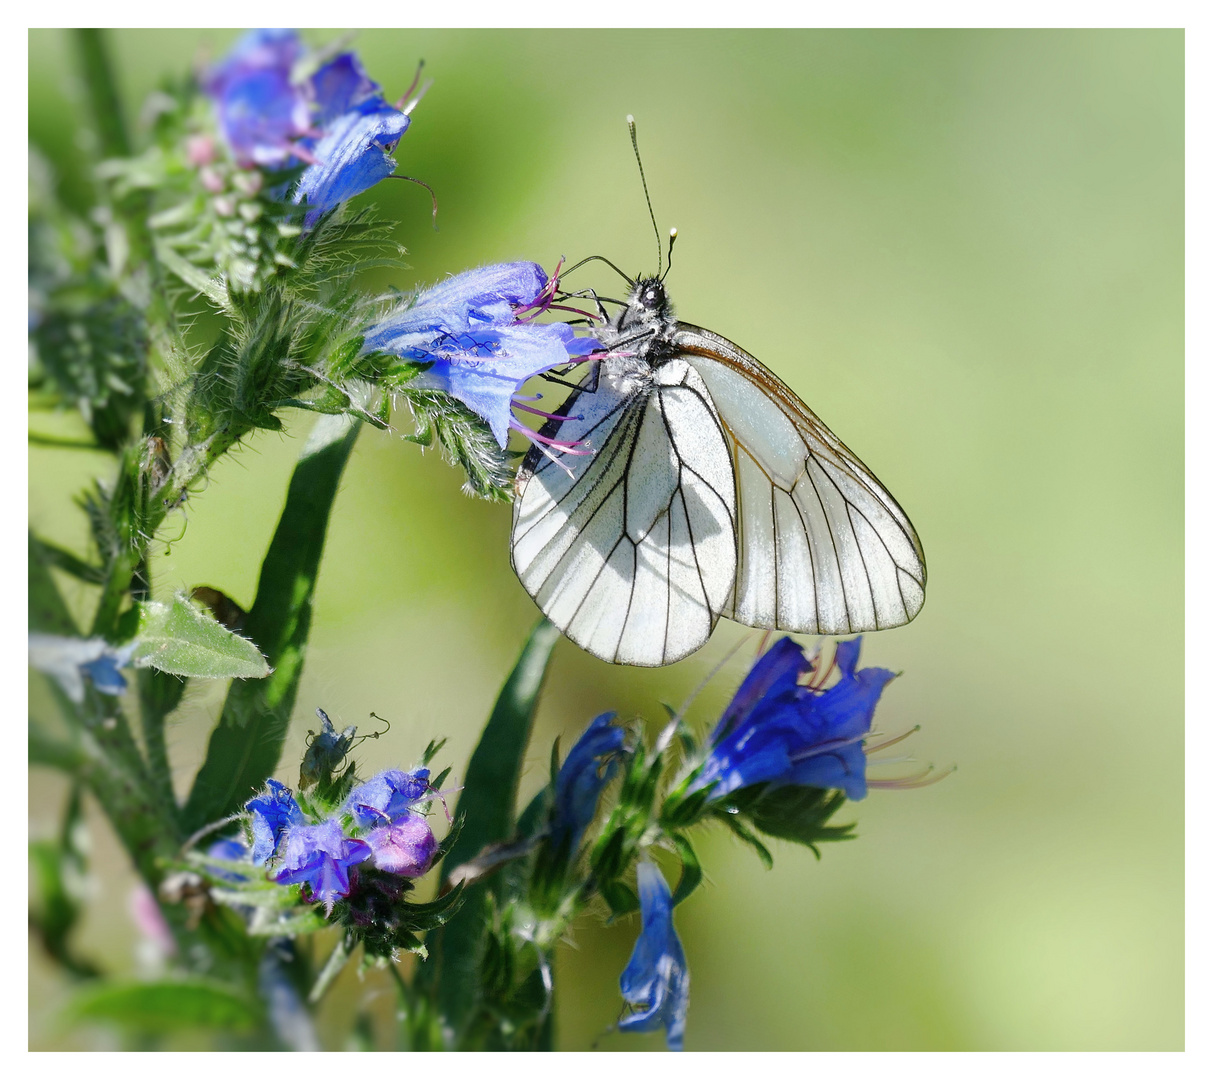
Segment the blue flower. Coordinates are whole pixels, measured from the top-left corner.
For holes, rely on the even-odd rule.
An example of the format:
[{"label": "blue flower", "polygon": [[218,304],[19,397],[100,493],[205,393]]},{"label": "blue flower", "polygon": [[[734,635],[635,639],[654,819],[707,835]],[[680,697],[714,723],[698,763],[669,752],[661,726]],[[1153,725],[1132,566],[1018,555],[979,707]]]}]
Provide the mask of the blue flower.
[{"label": "blue flower", "polygon": [[748,785],[762,783],[842,790],[850,800],[863,799],[867,791],[864,739],[869,732],[875,707],[893,672],[878,668],[856,669],[862,638],[838,643],[834,659],[841,676],[836,684],[825,690],[811,684],[814,667],[799,645],[785,636],[756,663],[725,712],[712,737],[712,750],[689,790],[709,789],[710,798],[719,798]]},{"label": "blue flower", "polygon": [[133,641],[121,647],[111,645],[100,638],[83,639],[31,632],[28,639],[29,665],[51,676],[57,681],[69,699],[79,705],[84,700],[84,678],[92,682],[98,692],[117,697],[126,689],[127,683],[119,668],[129,665],[137,643]]},{"label": "blue flower", "polygon": [[569,752],[556,777],[552,827],[552,843],[558,848],[562,846],[571,855],[576,852],[585,829],[594,817],[601,792],[617,771],[624,744],[624,730],[612,723],[615,713],[605,713],[594,719]]},{"label": "blue flower", "polygon": [[359,826],[393,824],[408,816],[416,805],[428,797],[430,789],[428,768],[419,768],[409,772],[395,769],[382,772],[352,790],[346,800],[345,809],[353,814]]},{"label": "blue flower", "polygon": [[[242,840],[235,838],[226,838],[213,843],[207,850],[207,856],[225,863],[250,861],[250,851]],[[249,876],[241,873],[225,865],[210,865],[211,872],[216,876],[232,882],[244,882],[249,880]]]},{"label": "blue flower", "polygon": [[438,843],[425,818],[417,814],[412,814],[398,822],[372,830],[364,839],[371,849],[373,863],[379,869],[402,876],[412,878],[424,875],[432,864],[438,848]]},{"label": "blue flower", "polygon": [[263,865],[274,853],[284,832],[288,827],[302,825],[304,817],[290,790],[283,784],[271,778],[264,793],[248,801],[244,806],[251,816],[250,821],[253,840],[252,853],[253,863]]},{"label": "blue flower", "polygon": [[311,109],[306,86],[291,81],[292,68],[302,54],[302,44],[293,30],[253,30],[242,36],[226,59],[209,72],[204,89],[214,101],[218,123],[237,163],[243,167],[262,166],[280,168],[286,165],[295,153],[297,140],[311,132]]},{"label": "blue flower", "polygon": [[390,154],[410,124],[410,117],[385,101],[378,85],[367,77],[354,54],[344,54],[321,69],[311,80],[322,134],[316,142],[305,141],[313,162],[302,175],[294,197],[296,202],[308,201],[304,227],[310,228],[323,213],[373,186],[394,173],[398,163]]},{"label": "blue flower", "polygon": [[665,1026],[667,1046],[672,1050],[682,1050],[689,999],[689,975],[683,950],[673,925],[671,893],[660,871],[650,863],[642,862],[637,865],[637,881],[641,905],[642,929],[628,963],[620,977],[620,989],[625,1001],[639,1010],[619,1021],[619,1030],[647,1032]]},{"label": "blue flower", "polygon": [[388,103],[353,53],[341,54],[318,69],[310,78],[299,80],[292,75],[305,51],[296,32],[288,30],[256,30],[242,36],[227,58],[208,75],[204,88],[214,100],[219,126],[239,166],[283,168],[302,162],[307,164],[292,197],[296,203],[306,202],[305,227],[312,227],[322,214],[391,175],[397,167],[391,153],[411,122],[408,113]]},{"label": "blue flower", "polygon": [[324,903],[327,915],[336,901],[350,893],[349,867],[365,861],[371,854],[371,847],[362,840],[346,837],[338,821],[330,819],[318,825],[296,824],[285,829],[281,869],[272,878],[280,885],[302,884],[307,886],[313,902]]},{"label": "blue flower", "polygon": [[409,382],[410,388],[443,390],[487,421],[500,446],[505,449],[510,427],[539,442],[566,450],[571,446],[538,435],[519,423],[512,415],[513,406],[541,416],[549,416],[515,398],[526,379],[592,353],[601,346],[592,337],[578,337],[567,323],[537,323],[532,320],[550,306],[558,278],[549,279],[541,267],[531,261],[492,265],[470,270],[431,287],[366,331],[363,349],[380,351],[432,366]]}]

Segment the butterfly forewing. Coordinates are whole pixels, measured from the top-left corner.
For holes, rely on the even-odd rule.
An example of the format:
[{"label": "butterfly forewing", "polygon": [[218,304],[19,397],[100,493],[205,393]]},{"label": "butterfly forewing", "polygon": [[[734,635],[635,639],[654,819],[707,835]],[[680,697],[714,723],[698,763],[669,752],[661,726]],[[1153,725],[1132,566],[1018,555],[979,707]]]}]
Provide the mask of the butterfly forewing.
[{"label": "butterfly forewing", "polygon": [[907,516],[875,477],[773,373],[728,340],[699,328],[680,323],[674,342],[704,380],[724,429],[736,479],[738,532],[737,571],[734,587],[720,614],[751,626],[817,634],[842,634],[888,628],[910,622],[923,605],[926,575],[921,546]]},{"label": "butterfly forewing", "polygon": [[676,360],[652,371],[650,380],[614,385],[609,378],[598,379],[597,389],[576,391],[561,408],[565,418],[545,426],[543,434],[558,432],[562,442],[583,442],[593,455],[562,455],[558,464],[533,446],[519,472],[512,541],[514,569],[545,615],[577,644],[609,662],[655,667],[673,662],[703,646],[733,591],[736,567],[735,494],[730,450],[724,429],[703,380],[690,364]]}]

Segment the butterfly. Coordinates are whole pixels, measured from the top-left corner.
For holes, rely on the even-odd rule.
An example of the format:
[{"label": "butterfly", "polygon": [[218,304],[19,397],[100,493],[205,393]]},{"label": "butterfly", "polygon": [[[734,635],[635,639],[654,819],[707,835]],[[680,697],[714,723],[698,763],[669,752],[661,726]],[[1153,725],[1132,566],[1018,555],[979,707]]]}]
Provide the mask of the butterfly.
[{"label": "butterfly", "polygon": [[705,644],[721,616],[758,628],[823,635],[840,635],[895,627],[912,621],[925,601],[926,570],[922,546],[906,514],[873,474],[777,376],[753,357],[719,334],[677,320],[661,278],[636,279],[618,313],[595,332],[605,351],[539,432],[593,451],[557,457],[537,443],[530,448],[516,477],[511,549],[515,573],[548,619],[575,643],[608,663],[661,667],[684,658]]}]

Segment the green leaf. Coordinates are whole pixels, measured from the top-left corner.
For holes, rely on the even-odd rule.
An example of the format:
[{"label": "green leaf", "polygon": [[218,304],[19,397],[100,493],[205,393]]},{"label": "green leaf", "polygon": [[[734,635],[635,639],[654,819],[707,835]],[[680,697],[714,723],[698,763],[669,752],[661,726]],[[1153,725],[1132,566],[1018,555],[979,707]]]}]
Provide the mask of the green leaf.
[{"label": "green leaf", "polygon": [[195,1027],[207,1027],[248,1030],[262,1021],[259,1003],[225,984],[211,979],[193,978],[147,982],[107,982],[76,997],[70,1007],[71,1014],[78,1020],[106,1021],[147,1032],[160,1033]]},{"label": "green leaf", "polygon": [[629,886],[619,881],[602,881],[599,886],[599,891],[610,908],[613,917],[619,917],[639,909],[639,900],[637,894]]},{"label": "green leaf", "polygon": [[168,244],[160,243],[156,245],[156,256],[165,267],[198,293],[204,296],[220,309],[226,309],[229,304],[228,292],[222,281],[211,277],[178,254]]},{"label": "green leaf", "polygon": [[752,847],[763,863],[766,869],[770,870],[773,866],[773,859],[769,850],[739,819],[737,815],[726,811],[718,811],[717,816],[742,840]]},{"label": "green leaf", "polygon": [[177,676],[212,678],[263,678],[271,672],[266,660],[252,642],[226,629],[207,613],[181,596],[168,603],[150,601],[141,603],[137,645],[132,657],[134,667],[141,668],[149,667]]},{"label": "green leaf", "polygon": [[553,647],[561,633],[545,619],[534,628],[500,694],[469,764],[457,809],[465,815],[465,823],[458,842],[444,861],[444,870],[470,860],[486,845],[511,838],[514,827],[514,813],[520,774],[539,694]]},{"label": "green leaf", "polygon": [[104,580],[104,570],[81,559],[66,549],[40,538],[37,542],[39,546],[41,557],[47,566],[53,566],[89,584],[102,584]]},{"label": "green leaf", "polygon": [[28,627],[30,631],[58,634],[63,636],[78,637],[79,631],[49,570],[55,560],[31,531],[28,535]]},{"label": "green leaf", "polygon": [[682,873],[672,900],[672,905],[676,906],[689,897],[703,880],[703,870],[696,854],[689,841],[680,834],[675,834],[671,837],[682,863]]},{"label": "green leaf", "polygon": [[[463,831],[442,862],[444,873],[473,859],[485,846],[511,838],[515,830],[515,811],[519,779],[537,702],[553,647],[561,633],[545,619],[534,628],[500,694],[468,766],[458,810],[464,817]],[[464,904],[446,926],[426,940],[432,957],[419,972],[419,977],[434,982],[438,1004],[448,1023],[458,1030],[476,1005],[477,973],[490,907],[483,899],[492,881],[466,888]]]},{"label": "green leaf", "polygon": [[197,776],[183,816],[190,831],[235,812],[254,793],[277,766],[302,673],[316,581],[330,515],[342,474],[359,431],[359,422],[348,418],[323,416],[317,421],[292,476],[285,506],[262,566],[256,598],[243,629],[257,643],[274,669],[267,678],[254,682],[234,682],[229,690],[220,721],[209,742],[207,756]]}]

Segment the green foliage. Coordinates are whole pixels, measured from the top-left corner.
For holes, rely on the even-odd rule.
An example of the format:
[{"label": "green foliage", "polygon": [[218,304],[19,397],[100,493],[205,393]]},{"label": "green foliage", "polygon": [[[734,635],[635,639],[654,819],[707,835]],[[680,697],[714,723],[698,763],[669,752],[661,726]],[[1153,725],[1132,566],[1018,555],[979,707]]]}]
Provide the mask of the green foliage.
[{"label": "green foliage", "polygon": [[59,835],[51,840],[30,841],[29,854],[33,892],[29,915],[30,927],[48,954],[64,968],[75,976],[86,978],[98,975],[100,970],[90,961],[78,956],[69,940],[84,908],[87,866],[81,809],[81,792],[78,785],[72,787]]},{"label": "green foliage", "polygon": [[672,834],[671,839],[682,864],[682,873],[672,898],[673,905],[677,905],[687,898],[698,888],[703,878],[703,871],[698,858],[689,840],[683,834]]},{"label": "green foliage", "polygon": [[105,1021],[150,1034],[162,1034],[201,1027],[223,1030],[250,1031],[264,1022],[263,1008],[257,998],[216,980],[194,976],[148,982],[106,981],[78,994],[69,1009],[75,1019],[87,1021]]},{"label": "green foliage", "polygon": [[453,397],[433,391],[412,390],[405,386],[394,392],[408,405],[415,422],[415,431],[404,438],[426,447],[437,444],[448,460],[462,468],[466,474],[465,493],[500,502],[511,502],[514,469],[484,422]]},{"label": "green foliage", "polygon": [[121,282],[111,271],[102,231],[92,222],[82,221],[60,206],[55,195],[55,179],[48,163],[31,149],[28,247],[31,332],[30,388],[42,394],[38,404],[77,408],[101,448],[118,451],[130,436],[133,421],[143,413],[148,339],[143,313],[122,291]]},{"label": "green foliage", "polygon": [[256,679],[265,678],[271,671],[265,659],[253,643],[227,629],[186,599],[178,597],[171,603],[148,601],[139,604],[138,640],[132,658],[135,667],[151,667],[168,674],[190,677]]},{"label": "green foliage", "polygon": [[413,904],[405,899],[415,888],[409,879],[376,870],[366,863],[350,871],[357,884],[350,897],[337,903],[334,908],[334,915],[338,922],[356,932],[369,956],[391,957],[396,949],[419,953],[423,958],[428,954],[421,935],[445,925],[455,917],[463,900],[463,885],[457,885],[429,903]]},{"label": "green foliage", "polygon": [[257,682],[233,683],[184,811],[186,826],[190,831],[231,814],[253,793],[276,766],[297,693],[311,620],[312,599],[331,510],[342,474],[358,432],[358,422],[338,417],[321,417],[304,448],[289,485],[286,504],[263,564],[256,599],[245,622],[245,633],[255,642],[274,669],[270,676]]},{"label": "green foliage", "polygon": [[[777,787],[760,784],[738,790],[729,796],[724,807],[716,812],[744,839],[760,848],[760,857],[766,849],[753,838],[738,831],[740,824],[738,817],[744,818],[766,835],[795,842],[810,847],[819,858],[818,843],[853,839],[854,824],[832,826],[827,823],[847,800],[842,792],[792,785]],[[763,861],[770,863],[768,853]]]},{"label": "green foliage", "polygon": [[[444,877],[491,845],[506,840],[514,833],[518,782],[543,679],[559,632],[543,619],[532,632],[500,694],[468,766],[464,788],[457,808],[464,821],[462,832],[442,862]],[[478,973],[486,950],[494,907],[487,883],[478,883],[468,887],[464,905],[446,926],[427,940],[431,957],[421,976],[447,1022],[458,1034],[478,1007]]]},{"label": "green foliage", "polygon": [[57,634],[65,636],[77,636],[79,631],[50,573],[54,560],[44,544],[30,532],[28,536],[27,572],[28,576],[28,626],[31,631]]},{"label": "green foliage", "polygon": [[619,880],[632,866],[652,825],[652,810],[658,784],[664,768],[664,754],[660,751],[649,754],[642,743],[638,743],[628,759],[617,805],[609,817],[591,851],[590,862],[596,885],[616,916],[632,909],[633,892],[625,886],[621,889]]}]

